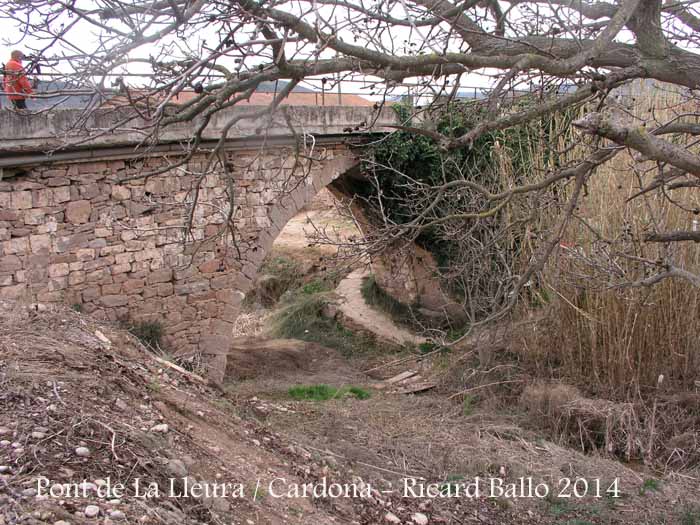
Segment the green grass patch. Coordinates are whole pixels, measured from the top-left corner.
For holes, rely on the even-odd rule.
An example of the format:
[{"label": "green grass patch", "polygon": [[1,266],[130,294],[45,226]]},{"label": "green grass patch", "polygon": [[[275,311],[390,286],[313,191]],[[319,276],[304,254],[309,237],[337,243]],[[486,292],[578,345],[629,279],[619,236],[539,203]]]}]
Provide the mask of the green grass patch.
[{"label": "green grass patch", "polygon": [[307,295],[311,295],[323,292],[330,291],[334,288],[333,283],[325,279],[321,279],[317,278],[305,284],[301,288],[302,292]]},{"label": "green grass patch", "polygon": [[650,478],[646,478],[643,482],[640,488],[639,494],[642,495],[649,491],[656,491],[660,490],[660,481],[656,479]]},{"label": "green grass patch", "polygon": [[680,525],[700,525],[700,506],[687,505],[681,510],[680,521]]},{"label": "green grass patch", "polygon": [[464,398],[462,405],[462,412],[463,416],[469,416],[473,414],[474,409],[475,399],[473,395],[467,394]]},{"label": "green grass patch", "polygon": [[573,506],[567,501],[562,501],[557,499],[550,502],[549,512],[553,515],[559,517],[563,516],[570,513],[574,510]]},{"label": "green grass patch", "polygon": [[448,353],[452,350],[448,347],[439,345],[433,342],[423,342],[418,345],[418,351],[423,355],[431,353],[437,351],[436,353],[443,355]]},{"label": "green grass patch", "polygon": [[298,279],[300,274],[299,264],[294,259],[281,255],[265,258],[258,272],[260,274],[269,274],[291,283]]},{"label": "green grass patch", "polygon": [[376,281],[374,275],[364,277],[361,289],[362,296],[367,304],[376,308],[387,314],[396,323],[404,326],[411,327],[415,326],[416,320],[411,307],[397,300],[381,288]]},{"label": "green grass patch", "polygon": [[364,389],[355,386],[338,388],[323,384],[318,385],[298,385],[291,388],[288,391],[289,396],[296,400],[302,400],[325,401],[333,399],[342,399],[343,397],[350,396],[362,400],[368,399],[372,395]]},{"label": "green grass patch", "polygon": [[246,297],[246,303],[251,303],[256,300],[261,304],[265,306],[271,306],[275,304],[284,293],[291,289],[295,289],[301,286],[303,278],[300,266],[294,259],[284,256],[279,255],[269,257],[264,260],[258,273],[259,276],[254,293],[250,294]]}]

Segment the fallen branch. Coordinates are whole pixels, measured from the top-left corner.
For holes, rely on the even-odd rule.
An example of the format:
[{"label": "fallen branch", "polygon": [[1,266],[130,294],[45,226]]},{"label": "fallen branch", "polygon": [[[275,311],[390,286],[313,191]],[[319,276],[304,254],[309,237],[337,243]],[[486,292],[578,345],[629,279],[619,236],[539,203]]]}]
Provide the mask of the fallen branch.
[{"label": "fallen branch", "polygon": [[192,372],[186,370],[178,365],[175,364],[156,356],[150,355],[155,360],[160,364],[166,367],[176,371],[181,374],[194,381],[204,385],[208,384],[207,380],[201,376]]}]

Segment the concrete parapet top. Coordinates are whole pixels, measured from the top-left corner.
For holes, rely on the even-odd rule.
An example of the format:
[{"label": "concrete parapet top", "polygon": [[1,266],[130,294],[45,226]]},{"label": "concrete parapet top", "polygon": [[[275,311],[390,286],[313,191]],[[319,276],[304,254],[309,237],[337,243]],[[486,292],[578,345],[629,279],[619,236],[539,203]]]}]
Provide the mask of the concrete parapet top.
[{"label": "concrete parapet top", "polygon": [[[0,111],[0,156],[67,150],[104,148],[141,144],[153,130],[154,123],[140,117],[130,110],[100,109],[88,112],[81,110],[56,110],[36,114]],[[224,128],[234,119],[238,121],[229,131],[227,139],[262,139],[266,137],[291,137],[295,134],[330,135],[354,134],[391,131],[386,126],[399,123],[395,113],[390,107],[376,110],[370,107],[347,107],[291,106],[283,107],[272,114],[254,118],[240,118],[264,110],[248,106],[227,108],[213,115],[201,136],[202,140],[219,140]],[[190,121],[176,123],[157,130],[157,140],[148,142],[143,145],[184,142],[191,140],[203,119],[199,116]],[[295,131],[290,130],[289,121]]]}]

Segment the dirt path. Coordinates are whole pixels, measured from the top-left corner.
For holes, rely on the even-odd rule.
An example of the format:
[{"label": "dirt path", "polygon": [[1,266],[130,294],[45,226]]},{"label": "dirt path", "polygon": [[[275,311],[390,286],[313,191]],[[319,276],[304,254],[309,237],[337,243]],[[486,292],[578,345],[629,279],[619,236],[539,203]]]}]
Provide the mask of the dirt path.
[{"label": "dirt path", "polygon": [[352,272],[340,282],[336,290],[337,295],[341,298],[339,309],[346,320],[350,321],[351,325],[361,330],[375,334],[379,339],[395,343],[400,345],[408,343],[417,344],[424,342],[425,338],[419,337],[408,330],[397,326],[389,316],[382,312],[373,308],[366,303],[361,291],[363,280],[370,273],[365,269],[359,269]]}]

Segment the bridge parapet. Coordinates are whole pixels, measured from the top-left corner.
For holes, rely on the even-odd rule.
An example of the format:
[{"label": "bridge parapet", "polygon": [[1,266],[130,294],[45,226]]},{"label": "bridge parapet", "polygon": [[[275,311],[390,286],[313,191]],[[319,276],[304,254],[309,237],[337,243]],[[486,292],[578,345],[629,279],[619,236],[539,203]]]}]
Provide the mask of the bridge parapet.
[{"label": "bridge parapet", "polygon": [[[82,110],[55,110],[35,114],[0,111],[0,158],[24,153],[63,150],[106,148],[121,146],[132,146],[143,142],[153,130],[154,123],[125,110],[101,109],[87,113]],[[260,112],[262,108],[247,107],[232,107],[214,114],[201,135],[202,141],[220,140],[224,127],[235,118],[237,122],[228,133],[229,140],[271,139],[305,134],[329,136],[383,132],[391,130],[385,126],[398,124],[397,116],[391,108],[374,109],[370,107],[349,107],[285,106],[270,114],[247,119],[242,117]],[[190,141],[202,122],[201,116],[192,120],[171,124],[158,130],[147,144],[182,143]]]}]

